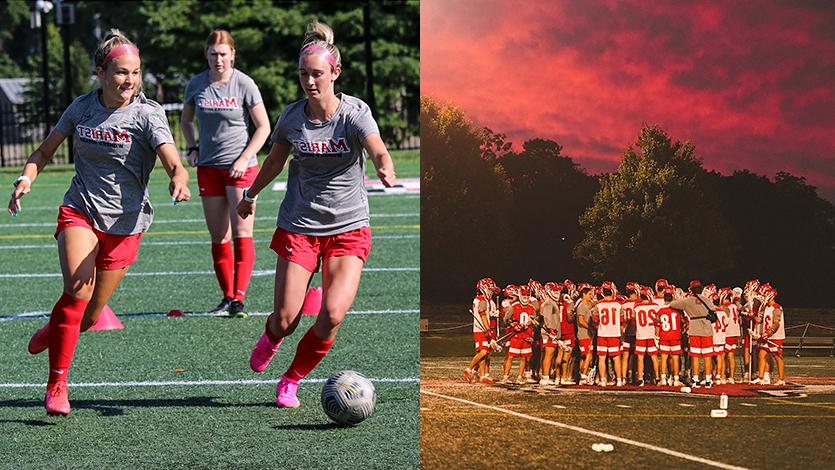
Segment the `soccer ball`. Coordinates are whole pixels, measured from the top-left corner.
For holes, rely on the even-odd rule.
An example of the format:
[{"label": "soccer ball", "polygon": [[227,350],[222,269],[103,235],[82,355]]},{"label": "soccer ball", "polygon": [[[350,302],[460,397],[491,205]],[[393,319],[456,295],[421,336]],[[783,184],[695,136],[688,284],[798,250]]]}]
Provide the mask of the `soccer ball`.
[{"label": "soccer ball", "polygon": [[365,420],[373,413],[376,402],[376,392],[373,384],[366,376],[354,371],[339,371],[330,376],[323,386],[321,394],[321,403],[326,414],[336,423],[346,425],[355,425]]}]

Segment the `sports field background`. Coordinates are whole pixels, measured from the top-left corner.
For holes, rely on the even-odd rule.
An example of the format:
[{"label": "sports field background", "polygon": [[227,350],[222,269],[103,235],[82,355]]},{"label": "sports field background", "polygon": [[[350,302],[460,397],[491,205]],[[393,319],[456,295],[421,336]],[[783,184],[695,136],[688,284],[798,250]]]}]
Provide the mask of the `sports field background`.
[{"label": "sports field background", "polygon": [[[32,357],[25,349],[30,335],[43,324],[62,287],[53,233],[58,206],[73,174],[70,166],[48,166],[22,201],[22,213],[15,218],[0,215],[0,393],[0,467],[7,468],[205,468],[209,467],[268,468],[412,468],[418,465],[418,393],[419,217],[419,194],[370,195],[373,246],[356,299],[328,356],[299,387],[299,409],[279,409],[274,406],[276,380],[289,364],[294,348],[314,317],[304,317],[296,333],[287,339],[264,374],[253,373],[248,366],[249,352],[263,330],[265,318],[272,308],[275,255],[268,247],[282,193],[265,189],[259,197],[255,227],[256,263],[246,303],[249,319],[231,319],[187,313],[185,318],[166,318],[169,309],[201,313],[216,305],[221,298],[212,269],[211,256],[193,169],[190,186],[192,201],[172,206],[165,173],[159,164],[151,176],[150,193],[157,214],[150,230],[143,238],[138,259],[110,302],[126,329],[82,333],[69,376],[72,413],[67,417],[47,417],[42,404],[47,370],[47,352]],[[378,400],[375,414],[356,428],[343,428],[331,423],[320,407],[319,396],[324,378],[343,368],[356,370],[374,379]],[[419,177],[419,151],[394,151],[393,156],[399,178]],[[0,170],[0,181],[13,181],[20,168]],[[4,208],[11,190],[2,194]],[[368,175],[376,179],[369,161]],[[321,284],[318,274],[312,284]]]},{"label": "sports field background", "polygon": [[[835,453],[835,361],[827,351],[806,351],[798,359],[792,350],[784,353],[789,387],[715,386],[708,392],[702,389],[686,394],[676,390],[641,390],[636,387],[555,387],[467,384],[462,375],[474,352],[470,330],[459,328],[463,321],[441,322],[439,312],[449,312],[449,306],[435,312],[424,304],[421,316],[430,318],[429,330],[421,335],[421,469],[494,468],[831,468]],[[710,410],[719,408],[719,395],[724,390],[730,397],[728,418],[710,418]],[[490,375],[500,378],[504,352],[493,356]],[[615,449],[610,453],[595,452],[591,445],[597,443],[612,443]],[[513,377],[518,367],[518,358],[513,365]]]}]

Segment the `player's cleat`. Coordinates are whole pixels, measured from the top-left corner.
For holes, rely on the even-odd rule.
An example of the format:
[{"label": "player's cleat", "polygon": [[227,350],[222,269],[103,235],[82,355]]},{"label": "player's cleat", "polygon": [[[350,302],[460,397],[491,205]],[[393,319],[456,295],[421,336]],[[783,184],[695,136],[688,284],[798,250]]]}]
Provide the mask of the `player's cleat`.
[{"label": "player's cleat", "polygon": [[705,388],[708,389],[712,388],[713,384],[713,381],[711,380],[706,380],[704,383]]},{"label": "player's cleat", "polygon": [[485,375],[480,378],[480,383],[490,385],[495,383],[495,380],[488,374]]},{"label": "player's cleat", "polygon": [[502,379],[498,383],[505,384],[509,383],[509,377],[508,375],[504,375]]},{"label": "player's cleat", "polygon": [[300,403],[297,397],[298,382],[288,379],[283,374],[277,385],[276,390],[276,405],[279,407],[299,407]]},{"label": "player's cleat", "polygon": [[534,384],[539,383],[539,381],[532,377],[527,377],[525,381],[525,383],[530,384]]},{"label": "player's cleat", "polygon": [[667,385],[668,382],[667,379],[666,375],[663,375],[662,373],[660,380],[660,385]]},{"label": "player's cleat", "polygon": [[464,369],[464,375],[465,379],[468,383],[472,383],[474,379],[475,375],[475,370],[469,368],[469,367]]},{"label": "player's cleat", "polygon": [[765,385],[770,385],[771,383],[771,377],[769,372],[765,372],[764,375],[762,383]]},{"label": "player's cleat", "polygon": [[692,381],[692,383],[691,387],[694,388],[698,388],[700,387],[700,383],[697,377],[694,377]]},{"label": "player's cleat", "polygon": [[718,383],[720,384],[718,385],[724,385],[728,383],[727,380],[723,379],[720,379]]},{"label": "player's cleat", "polygon": [[575,385],[576,383],[571,379],[562,379],[561,381],[561,385]]},{"label": "player's cleat", "polygon": [[736,383],[734,379],[733,378],[729,378],[727,381],[728,384],[734,384]]},{"label": "player's cleat", "polygon": [[47,323],[33,334],[28,344],[28,349],[29,353],[34,355],[42,352],[48,348],[49,344],[49,323]]},{"label": "player's cleat", "polygon": [[683,386],[683,383],[676,377],[673,382],[672,386],[676,387],[680,387]]},{"label": "player's cleat", "polygon": [[785,386],[786,384],[787,383],[783,380],[778,380],[773,384],[776,386]]},{"label": "player's cleat", "polygon": [[208,311],[210,313],[223,312],[228,310],[233,300],[232,298],[224,296],[219,304],[214,308]]},{"label": "player's cleat", "polygon": [[64,381],[59,381],[47,384],[45,400],[45,407],[48,415],[61,415],[65,416],[69,414],[71,410],[70,404],[68,400],[68,396],[67,383]]},{"label": "player's cleat", "polygon": [[526,379],[525,378],[523,375],[519,375],[516,379],[515,383],[518,385],[523,385],[526,383]]},{"label": "player's cleat", "polygon": [[644,387],[645,385],[645,381],[642,379],[641,378],[638,382],[638,387]]},{"label": "player's cleat", "polygon": [[624,384],[623,380],[619,378],[618,378],[616,382],[616,386],[618,387],[622,387]]},{"label": "player's cleat", "polygon": [[606,387],[607,385],[607,384],[606,380],[600,380],[598,384],[601,387]]},{"label": "player's cleat", "polygon": [[743,383],[749,383],[750,381],[750,374],[747,372],[745,372],[743,376]]},{"label": "player's cleat", "polygon": [[248,318],[248,314],[245,311],[243,302],[239,300],[232,300],[228,308],[228,313],[230,318]]},{"label": "player's cleat", "polygon": [[280,340],[274,344],[270,341],[265,331],[261,336],[251,352],[250,359],[250,366],[253,371],[258,372],[263,372],[275,355],[282,341]]},{"label": "player's cleat", "polygon": [[550,379],[548,378],[543,378],[539,381],[539,385],[545,386],[554,385],[556,384]]},{"label": "player's cleat", "polygon": [[763,380],[759,378],[753,380],[749,383],[754,384],[759,384],[763,383]]}]

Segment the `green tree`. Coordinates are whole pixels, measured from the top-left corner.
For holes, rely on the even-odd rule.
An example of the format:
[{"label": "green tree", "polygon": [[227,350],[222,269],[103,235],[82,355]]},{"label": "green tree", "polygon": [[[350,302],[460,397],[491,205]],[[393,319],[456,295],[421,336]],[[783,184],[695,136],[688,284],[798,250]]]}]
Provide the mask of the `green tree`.
[{"label": "green tree", "polygon": [[683,280],[693,277],[711,278],[733,264],[725,227],[720,216],[718,203],[700,159],[695,156],[695,147],[689,142],[672,141],[662,128],[644,125],[635,144],[626,149],[616,172],[600,177],[600,189],[594,198],[594,204],[580,217],[580,224],[586,231],[585,237],[575,248],[575,257],[590,268],[597,279],[606,278],[622,282],[628,280],[648,282],[660,276]]},{"label": "green tree", "polygon": [[482,147],[491,137],[467,119],[461,109],[451,104],[441,104],[425,96],[421,101],[421,163],[422,167],[421,222],[421,298],[425,300],[460,299],[461,292],[469,292],[480,277],[496,276],[506,264],[506,258],[511,248],[509,235],[512,222],[512,201],[501,169],[494,160],[482,156]]}]

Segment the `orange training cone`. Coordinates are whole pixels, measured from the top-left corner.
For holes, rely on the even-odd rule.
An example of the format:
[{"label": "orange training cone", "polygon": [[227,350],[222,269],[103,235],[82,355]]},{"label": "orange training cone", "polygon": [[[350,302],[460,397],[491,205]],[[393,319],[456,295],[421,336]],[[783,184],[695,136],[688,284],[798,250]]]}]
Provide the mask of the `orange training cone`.
[{"label": "orange training cone", "polygon": [[110,307],[105,305],[98,319],[89,329],[93,331],[124,329],[124,325],[122,323],[117,317]]},{"label": "orange training cone", "polygon": [[321,287],[311,287],[307,293],[301,311],[302,315],[318,315],[321,306],[322,296],[322,291]]}]

